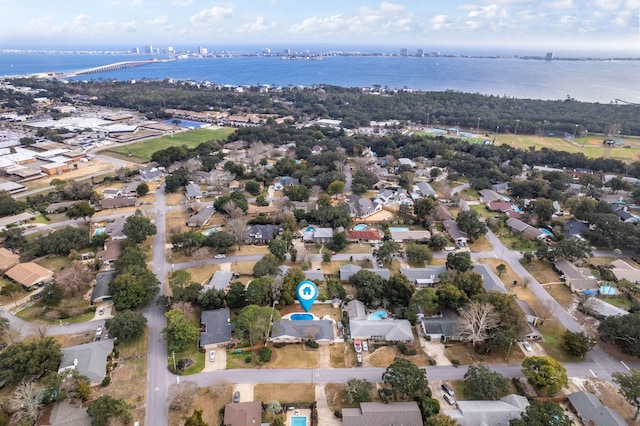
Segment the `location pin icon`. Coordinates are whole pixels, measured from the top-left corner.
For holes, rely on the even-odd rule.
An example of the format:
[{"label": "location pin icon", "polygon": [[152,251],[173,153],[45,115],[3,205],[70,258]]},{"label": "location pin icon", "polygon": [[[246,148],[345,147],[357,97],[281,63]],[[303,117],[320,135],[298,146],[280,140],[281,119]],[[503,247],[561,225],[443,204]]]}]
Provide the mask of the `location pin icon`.
[{"label": "location pin icon", "polygon": [[298,285],[296,291],[297,296],[300,303],[305,312],[308,312],[312,306],[318,294],[318,290],[316,286],[312,281],[308,280],[302,280]]}]

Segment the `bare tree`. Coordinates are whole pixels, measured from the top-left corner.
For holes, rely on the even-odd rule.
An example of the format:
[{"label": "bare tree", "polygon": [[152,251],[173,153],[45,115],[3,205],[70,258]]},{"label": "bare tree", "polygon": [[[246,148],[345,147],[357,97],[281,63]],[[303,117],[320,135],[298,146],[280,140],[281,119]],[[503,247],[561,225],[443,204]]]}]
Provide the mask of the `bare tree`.
[{"label": "bare tree", "polygon": [[371,158],[359,156],[353,158],[354,164],[355,162],[356,169],[366,169],[366,168],[371,162]]},{"label": "bare tree", "polygon": [[545,321],[553,317],[554,313],[554,308],[549,304],[544,303],[538,299],[536,299],[532,307],[538,319],[540,325],[544,324]]},{"label": "bare tree", "polygon": [[176,309],[182,312],[182,313],[185,317],[189,317],[189,314],[193,312],[194,308],[192,304],[188,302],[183,301],[179,301],[179,302],[174,303],[172,309]]},{"label": "bare tree", "polygon": [[[195,260],[199,260],[203,261],[208,258],[210,257],[210,252],[209,247],[201,247],[199,248],[193,252],[192,257]],[[204,261],[201,265],[201,267],[204,267]]]},{"label": "bare tree", "polygon": [[245,243],[247,237],[249,232],[247,227],[248,221],[246,216],[242,216],[238,217],[232,217],[227,220],[226,226],[230,233],[235,239],[239,250],[240,250]]},{"label": "bare tree", "polygon": [[223,379],[216,380],[210,387],[209,390],[212,399],[221,399],[225,398],[227,394],[230,394],[232,387],[231,383]]},{"label": "bare tree", "polygon": [[182,381],[184,382],[171,384],[168,391],[169,409],[175,411],[188,411],[193,404],[198,388],[197,382],[192,381]]},{"label": "bare tree", "polygon": [[270,297],[273,302],[273,300],[277,300],[279,299],[282,292],[282,289],[284,278],[282,275],[277,275],[273,280],[270,286]]},{"label": "bare tree", "polygon": [[64,293],[66,297],[74,297],[84,292],[89,287],[91,282],[95,277],[95,271],[90,268],[79,261],[73,261],[69,267],[65,268],[57,275],[56,280],[57,284]]},{"label": "bare tree", "polygon": [[457,322],[457,331],[461,337],[464,337],[471,341],[475,346],[487,339],[490,335],[490,331],[495,328],[500,324],[500,315],[490,303],[470,302],[465,309],[459,309],[460,317]]},{"label": "bare tree", "polygon": [[38,417],[42,405],[40,397],[44,389],[36,382],[28,381],[24,381],[17,386],[9,400],[9,408],[12,413],[12,419],[18,422],[25,420],[35,423]]}]

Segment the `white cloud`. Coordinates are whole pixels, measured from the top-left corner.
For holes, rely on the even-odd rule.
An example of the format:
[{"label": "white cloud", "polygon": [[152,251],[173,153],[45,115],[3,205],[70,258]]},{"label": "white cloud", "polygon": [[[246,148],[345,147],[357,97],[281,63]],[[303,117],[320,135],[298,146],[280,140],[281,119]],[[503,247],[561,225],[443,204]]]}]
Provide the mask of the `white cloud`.
[{"label": "white cloud", "polygon": [[623,3],[619,0],[593,0],[593,6],[597,8],[608,10],[616,10],[620,8],[622,4]]},{"label": "white cloud", "polygon": [[218,21],[231,17],[233,12],[233,8],[229,6],[229,7],[214,6],[212,8],[203,10],[196,14],[191,16],[190,19],[191,24],[198,26],[208,27],[214,24]]},{"label": "white cloud", "polygon": [[560,9],[574,9],[577,7],[573,0],[556,0],[548,2],[547,2],[543,4],[543,8]]},{"label": "white cloud", "polygon": [[237,28],[236,32],[243,33],[249,33],[265,31],[271,29],[275,28],[276,26],[275,22],[271,22],[271,24],[265,24],[264,17],[261,16],[256,19],[256,21],[252,23],[247,23]]},{"label": "white cloud", "polygon": [[173,0],[172,3],[172,5],[180,7],[185,7],[191,5],[193,2],[193,0]]},{"label": "white cloud", "polygon": [[74,16],[73,23],[75,25],[84,25],[88,23],[89,19],[90,18],[86,15],[82,14],[75,17]]},{"label": "white cloud", "polygon": [[451,23],[449,22],[449,18],[445,15],[440,14],[442,15],[437,15],[433,17],[430,21],[432,28],[437,30],[444,29],[450,27]]},{"label": "white cloud", "polygon": [[386,2],[381,2],[379,10],[383,13],[393,13],[400,12],[405,10],[405,6],[403,5]]},{"label": "white cloud", "polygon": [[159,16],[149,20],[145,21],[145,24],[156,26],[161,26],[167,24],[168,20],[168,16]]}]

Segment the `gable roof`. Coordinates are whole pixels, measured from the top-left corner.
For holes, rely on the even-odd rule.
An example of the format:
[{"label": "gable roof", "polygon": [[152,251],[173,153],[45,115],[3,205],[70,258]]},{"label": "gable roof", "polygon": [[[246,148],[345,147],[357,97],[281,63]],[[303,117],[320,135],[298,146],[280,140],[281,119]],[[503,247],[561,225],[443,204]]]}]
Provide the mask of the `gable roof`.
[{"label": "gable roof", "polygon": [[437,204],[435,212],[435,216],[436,220],[440,220],[441,221],[446,219],[453,220],[454,218],[452,214],[444,205],[440,204]]},{"label": "gable roof", "polygon": [[316,341],[333,341],[334,337],[333,321],[329,320],[281,320],[273,323],[271,336],[271,339],[284,339],[288,338],[295,339],[307,339],[311,338]]},{"label": "gable roof", "polygon": [[231,334],[235,326],[230,321],[230,312],[229,308],[222,308],[222,309],[203,311],[201,315],[200,323],[204,325],[204,330],[200,334],[200,346],[203,347],[207,345],[231,342]]},{"label": "gable roof", "polygon": [[116,260],[120,255],[122,251],[121,244],[119,240],[111,240],[104,243],[104,250],[101,250],[96,253],[96,258],[106,263],[109,263]]},{"label": "gable roof", "polygon": [[409,402],[393,402],[389,403],[373,402],[366,402],[360,403],[360,408],[342,408],[342,422],[344,426],[387,426],[391,425],[414,426],[421,426],[423,424],[419,407],[414,400]]},{"label": "gable roof", "polygon": [[484,189],[479,191],[479,192],[481,196],[481,201],[485,203],[486,203],[497,200],[503,200],[502,196],[496,192],[490,189]]},{"label": "gable roof", "polygon": [[510,218],[506,220],[506,222],[507,226],[512,229],[518,232],[522,232],[526,229],[530,227],[531,226],[522,221],[516,218]]},{"label": "gable roof", "polygon": [[446,271],[446,266],[429,266],[422,268],[402,268],[399,270],[401,274],[405,275],[409,280],[419,286],[428,286],[433,284],[439,282],[439,275]]},{"label": "gable roof", "polygon": [[306,279],[314,281],[315,280],[320,282],[324,281],[325,277],[324,271],[320,270],[306,270],[302,272],[304,273]]},{"label": "gable roof", "polygon": [[187,226],[194,227],[202,226],[206,225],[211,218],[215,213],[215,209],[212,205],[201,209],[195,214],[190,217],[187,222]]},{"label": "gable roof", "polygon": [[262,405],[260,401],[250,401],[252,402],[230,403],[225,405],[223,425],[226,426],[253,426],[261,424],[262,409]]},{"label": "gable roof", "polygon": [[565,259],[561,259],[554,262],[554,264],[565,276],[573,288],[577,290],[596,289],[598,288],[597,278],[587,274],[591,271],[582,270],[578,268],[571,262]]},{"label": "gable roof", "polygon": [[413,341],[414,339],[410,321],[402,319],[394,320],[388,319],[383,320],[352,320],[349,322],[351,338],[356,339],[367,339],[374,338],[378,339],[382,338],[387,341]]},{"label": "gable roof", "polygon": [[508,292],[500,279],[492,270],[488,265],[484,264],[473,264],[473,271],[478,274],[482,275],[483,281],[483,286],[488,293],[492,291],[507,294]]},{"label": "gable roof", "polygon": [[356,320],[358,319],[363,320],[367,319],[366,309],[364,303],[358,300],[352,300],[347,303],[347,312],[349,320]]},{"label": "gable roof", "polygon": [[53,276],[53,272],[33,262],[28,262],[24,263],[21,263],[14,266],[5,273],[5,275],[14,281],[28,288],[36,284],[50,280]]},{"label": "gable roof", "polygon": [[490,426],[502,424],[508,424],[510,419],[519,418],[529,404],[528,400],[523,396],[511,394],[504,397],[497,401],[457,401],[457,409],[443,410],[443,413],[456,420],[463,426]]},{"label": "gable roof", "polygon": [[617,259],[610,264],[613,266],[612,272],[617,280],[626,279],[632,283],[636,283],[640,281],[640,270],[634,267],[628,263],[620,259]]},{"label": "gable roof", "polygon": [[19,263],[20,256],[1,246],[0,251],[0,270],[5,270],[10,268],[14,266]]},{"label": "gable roof", "polygon": [[117,276],[117,271],[107,271],[105,272],[101,272],[97,274],[95,280],[96,282],[92,291],[91,300],[94,304],[99,299],[112,296],[109,287],[110,282]]},{"label": "gable roof", "polygon": [[211,278],[208,284],[202,287],[202,292],[205,292],[211,288],[214,288],[220,290],[225,290],[231,281],[233,277],[233,271],[216,271]]},{"label": "gable roof", "polygon": [[347,240],[356,240],[375,241],[379,241],[383,238],[380,233],[377,229],[368,229],[364,230],[348,230],[344,233]]},{"label": "gable roof", "polygon": [[74,368],[81,374],[87,377],[92,384],[103,380],[106,374],[107,358],[113,350],[113,339],[107,339],[61,349],[62,357],[59,368],[61,370]]},{"label": "gable roof", "polygon": [[424,241],[428,240],[431,236],[430,231],[426,230],[416,230],[400,231],[391,229],[390,234],[392,240],[397,241]]},{"label": "gable roof", "polygon": [[568,398],[575,411],[584,423],[595,426],[614,426],[616,425],[623,426],[627,425],[626,421],[615,411],[603,405],[595,395],[584,391],[579,391],[568,395]]},{"label": "gable roof", "polygon": [[339,270],[340,276],[341,281],[348,281],[352,275],[356,274],[356,273],[362,269],[360,266],[353,264],[346,264],[341,266]]},{"label": "gable roof", "polygon": [[596,314],[606,318],[612,316],[620,316],[629,314],[629,312],[623,309],[609,303],[596,297],[589,297],[583,304],[586,308],[592,311]]},{"label": "gable roof", "polygon": [[468,237],[466,233],[460,230],[457,224],[454,220],[450,219],[444,219],[442,223],[450,237],[455,240],[462,239],[466,240]]}]

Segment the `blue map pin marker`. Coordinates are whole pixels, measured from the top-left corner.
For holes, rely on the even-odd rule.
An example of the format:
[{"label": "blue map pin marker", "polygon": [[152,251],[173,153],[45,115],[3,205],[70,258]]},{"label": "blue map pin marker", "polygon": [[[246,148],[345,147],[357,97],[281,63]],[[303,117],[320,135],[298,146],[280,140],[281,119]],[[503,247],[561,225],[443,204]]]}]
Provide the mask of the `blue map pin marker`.
[{"label": "blue map pin marker", "polygon": [[298,299],[301,305],[305,312],[308,312],[312,306],[318,294],[318,290],[316,286],[312,281],[308,280],[302,280],[298,285],[296,291]]}]

